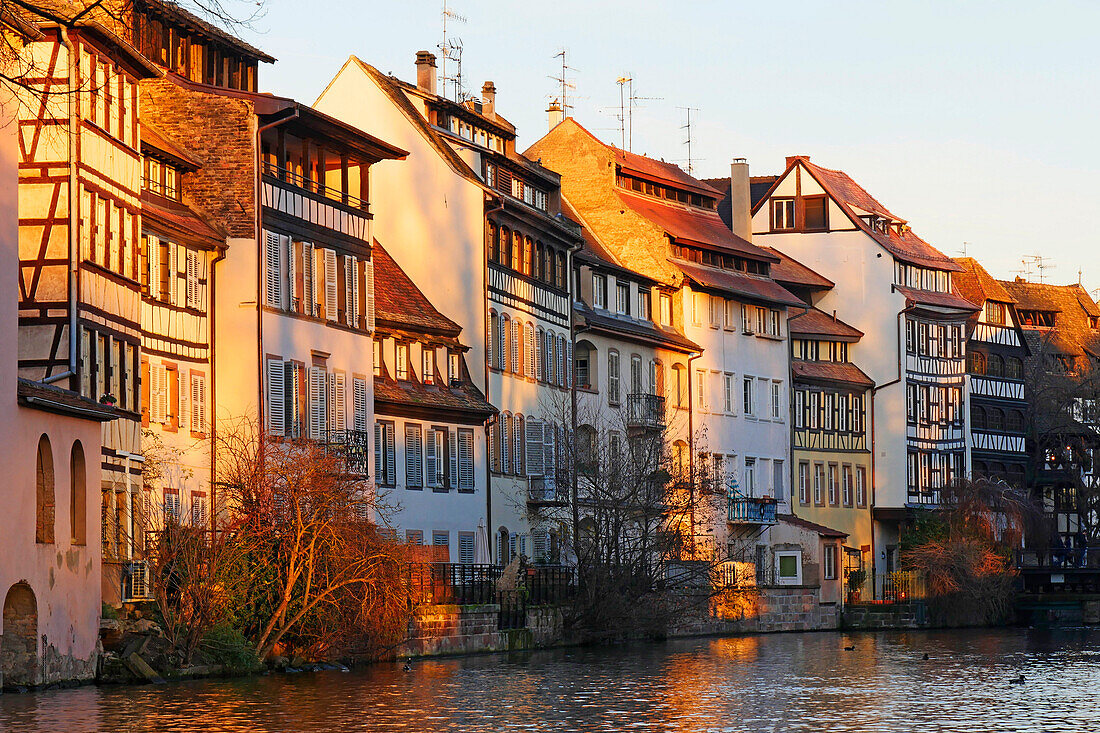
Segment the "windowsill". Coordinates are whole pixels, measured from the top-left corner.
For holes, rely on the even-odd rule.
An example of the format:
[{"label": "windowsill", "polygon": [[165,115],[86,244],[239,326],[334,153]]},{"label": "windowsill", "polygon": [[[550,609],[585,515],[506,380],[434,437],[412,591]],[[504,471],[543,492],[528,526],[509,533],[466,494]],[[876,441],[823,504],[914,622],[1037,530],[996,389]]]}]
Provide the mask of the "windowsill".
[{"label": "windowsill", "polygon": [[784,336],[779,336],[763,333],[757,333],[756,336],[762,339],[780,342],[784,340]]}]

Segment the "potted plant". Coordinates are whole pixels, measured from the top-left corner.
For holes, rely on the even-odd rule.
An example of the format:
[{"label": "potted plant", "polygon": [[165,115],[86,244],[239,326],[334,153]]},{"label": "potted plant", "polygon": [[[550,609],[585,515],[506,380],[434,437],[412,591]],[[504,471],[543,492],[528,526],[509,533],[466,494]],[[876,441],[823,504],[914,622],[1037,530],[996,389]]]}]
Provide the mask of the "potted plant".
[{"label": "potted plant", "polygon": [[848,591],[848,603],[856,603],[859,601],[862,587],[866,581],[867,577],[867,571],[862,568],[858,568],[848,571],[846,579]]}]

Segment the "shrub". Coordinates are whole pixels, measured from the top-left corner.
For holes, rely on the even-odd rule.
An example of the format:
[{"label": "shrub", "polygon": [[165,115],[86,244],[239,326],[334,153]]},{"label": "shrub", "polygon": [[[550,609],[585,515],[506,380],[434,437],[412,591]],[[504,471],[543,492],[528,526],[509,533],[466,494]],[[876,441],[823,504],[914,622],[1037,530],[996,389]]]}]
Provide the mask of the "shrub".
[{"label": "shrub", "polygon": [[249,673],[259,668],[260,661],[252,645],[238,629],[223,625],[215,627],[204,636],[200,645],[206,657],[215,663],[222,665],[226,672],[236,674]]}]

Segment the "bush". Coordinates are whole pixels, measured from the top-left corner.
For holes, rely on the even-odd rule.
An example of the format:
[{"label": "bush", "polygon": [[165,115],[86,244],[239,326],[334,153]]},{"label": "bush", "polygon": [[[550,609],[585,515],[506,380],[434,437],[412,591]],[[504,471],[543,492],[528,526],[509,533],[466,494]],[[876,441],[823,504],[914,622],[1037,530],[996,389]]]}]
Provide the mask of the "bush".
[{"label": "bush", "polygon": [[252,645],[238,629],[223,625],[214,628],[204,636],[200,645],[205,656],[215,663],[222,665],[226,672],[237,674],[249,673],[259,669],[260,661]]},{"label": "bush", "polygon": [[118,610],[112,606],[106,603],[102,603],[101,616],[104,619],[118,620],[120,617]]}]

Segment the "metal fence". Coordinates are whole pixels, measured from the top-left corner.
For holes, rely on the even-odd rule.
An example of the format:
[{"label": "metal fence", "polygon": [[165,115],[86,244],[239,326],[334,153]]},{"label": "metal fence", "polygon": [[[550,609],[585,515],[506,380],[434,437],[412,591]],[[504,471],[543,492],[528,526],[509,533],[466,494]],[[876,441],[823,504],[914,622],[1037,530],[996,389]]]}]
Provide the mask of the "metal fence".
[{"label": "metal fence", "polygon": [[927,599],[929,595],[926,575],[916,571],[895,571],[897,572],[878,573],[873,576],[873,599],[880,602],[893,603]]},{"label": "metal fence", "polygon": [[1083,547],[1040,549],[1024,549],[1016,551],[1016,566],[1021,569],[1053,570],[1100,569],[1100,547],[1092,546]]},{"label": "metal fence", "polygon": [[441,604],[470,605],[502,603],[502,595],[509,606],[550,605],[566,602],[575,595],[577,587],[577,570],[569,566],[529,566],[516,576],[515,588],[500,588],[504,568],[494,565],[446,563],[411,563],[408,568],[409,605],[436,605]]}]

